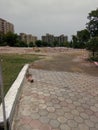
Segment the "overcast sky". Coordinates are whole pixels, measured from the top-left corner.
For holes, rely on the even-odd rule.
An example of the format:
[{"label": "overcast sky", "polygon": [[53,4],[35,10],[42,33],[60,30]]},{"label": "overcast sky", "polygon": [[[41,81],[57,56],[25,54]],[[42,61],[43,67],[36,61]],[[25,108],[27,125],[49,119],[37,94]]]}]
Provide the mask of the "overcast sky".
[{"label": "overcast sky", "polygon": [[36,36],[39,38],[47,33],[53,34],[53,35],[57,36],[62,34],[67,35],[70,37],[72,36],[70,35],[76,34],[76,32],[85,28],[85,24],[86,24],[88,20],[87,19],[88,13],[97,8],[98,8],[98,0],[0,0],[0,17],[14,24],[15,30],[15,32],[19,34],[20,33],[22,32],[35,35]]}]

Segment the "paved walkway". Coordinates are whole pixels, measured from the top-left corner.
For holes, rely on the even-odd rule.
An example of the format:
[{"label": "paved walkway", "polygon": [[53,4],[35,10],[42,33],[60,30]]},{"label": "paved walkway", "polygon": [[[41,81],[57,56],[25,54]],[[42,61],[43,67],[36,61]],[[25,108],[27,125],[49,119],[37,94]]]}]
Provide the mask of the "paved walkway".
[{"label": "paved walkway", "polygon": [[30,69],[30,71],[33,75],[34,83],[30,83],[25,80],[22,91],[16,111],[13,124],[13,130],[98,130],[98,77],[96,77],[84,74],[67,72],[47,71],[44,70]]}]

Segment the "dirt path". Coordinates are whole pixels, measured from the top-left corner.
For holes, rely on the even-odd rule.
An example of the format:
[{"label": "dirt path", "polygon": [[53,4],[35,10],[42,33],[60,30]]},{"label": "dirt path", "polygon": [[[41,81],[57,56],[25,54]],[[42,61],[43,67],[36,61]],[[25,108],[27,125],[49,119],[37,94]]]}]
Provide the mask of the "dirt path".
[{"label": "dirt path", "polygon": [[46,70],[59,71],[74,72],[84,73],[95,76],[98,76],[98,67],[96,67],[92,62],[91,64],[88,60],[87,62],[87,57],[86,53],[74,52],[75,53],[71,52],[67,52],[69,53],[63,53],[63,54],[61,53],[56,55],[48,56],[49,57],[43,60],[37,61],[33,64],[30,66],[33,68]]}]

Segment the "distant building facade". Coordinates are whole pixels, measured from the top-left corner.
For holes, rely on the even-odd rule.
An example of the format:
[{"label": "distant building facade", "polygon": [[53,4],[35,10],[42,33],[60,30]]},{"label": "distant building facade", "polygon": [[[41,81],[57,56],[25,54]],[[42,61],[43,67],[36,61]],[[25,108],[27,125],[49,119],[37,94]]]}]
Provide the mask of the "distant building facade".
[{"label": "distant building facade", "polygon": [[9,32],[15,33],[14,32],[14,25],[11,23],[1,18],[0,19],[0,32],[4,34],[8,33]]},{"label": "distant building facade", "polygon": [[31,42],[35,43],[37,41],[37,37],[30,34],[22,33],[20,33],[20,40],[28,44]]},{"label": "distant building facade", "polygon": [[68,40],[68,36],[61,35],[59,36],[55,36],[50,34],[46,34],[46,36],[42,36],[42,40],[43,42],[52,43],[56,41],[57,42],[60,44],[61,43],[67,42]]}]

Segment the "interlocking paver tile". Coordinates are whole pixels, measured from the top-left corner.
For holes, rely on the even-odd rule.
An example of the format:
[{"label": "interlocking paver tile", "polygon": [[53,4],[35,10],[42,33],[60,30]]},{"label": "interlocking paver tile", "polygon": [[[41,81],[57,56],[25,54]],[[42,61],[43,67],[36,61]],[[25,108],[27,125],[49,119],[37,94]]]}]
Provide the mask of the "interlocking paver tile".
[{"label": "interlocking paver tile", "polygon": [[50,118],[49,120],[48,116],[42,116],[38,119],[43,123],[49,123],[49,122]]},{"label": "interlocking paver tile", "polygon": [[71,130],[71,128],[66,124],[61,124],[60,129],[63,130]]},{"label": "interlocking paver tile", "polygon": [[90,130],[98,130],[97,128],[90,128]]},{"label": "interlocking paver tile", "polygon": [[77,115],[78,117],[79,113],[78,111],[74,109],[74,110],[71,111],[71,112],[73,115]]},{"label": "interlocking paver tile", "polygon": [[98,91],[97,87],[98,85],[98,81],[97,77],[92,76],[84,74],[67,72],[47,71],[44,70],[30,69],[30,73],[32,73],[34,80],[33,84],[26,81],[26,78],[23,84],[21,93],[16,109],[16,111],[13,122],[13,130],[65,130],[97,130],[98,128]]},{"label": "interlocking paver tile", "polygon": [[85,124],[87,124],[87,126],[92,127],[94,127],[94,123],[93,122],[89,120],[85,120]]},{"label": "interlocking paver tile", "polygon": [[88,113],[87,115],[84,110],[84,113],[80,113],[80,116],[84,119],[89,119]]},{"label": "interlocking paver tile", "polygon": [[60,123],[64,123],[68,120],[63,116],[59,117],[57,119]]},{"label": "interlocking paver tile", "polygon": [[91,117],[90,115],[90,120],[96,123],[98,123],[98,117],[97,117],[93,115]]},{"label": "interlocking paver tile", "polygon": [[50,121],[50,125],[54,128],[58,128],[60,124],[61,123],[57,120],[55,119]]},{"label": "interlocking paver tile", "polygon": [[32,130],[32,127],[29,125],[25,124],[19,127],[18,128],[17,130],[19,129],[20,130]]},{"label": "interlocking paver tile", "polygon": [[83,123],[84,124],[79,124],[79,130],[89,130],[90,128],[86,125]]},{"label": "interlocking paver tile", "polygon": [[33,118],[31,119],[39,119],[40,117],[40,115],[36,112],[37,113],[33,113],[29,116]]},{"label": "interlocking paver tile", "polygon": [[74,119],[77,123],[82,123],[83,121],[83,119],[79,116],[75,116]]},{"label": "interlocking paver tile", "polygon": [[57,119],[58,116],[54,113],[49,113],[48,116],[49,119]]},{"label": "interlocking paver tile", "polygon": [[68,126],[70,126],[72,128],[76,128],[78,124],[77,123],[75,120],[68,120]]},{"label": "interlocking paver tile", "polygon": [[55,108],[53,107],[47,107],[48,112],[54,112],[55,110]]}]

